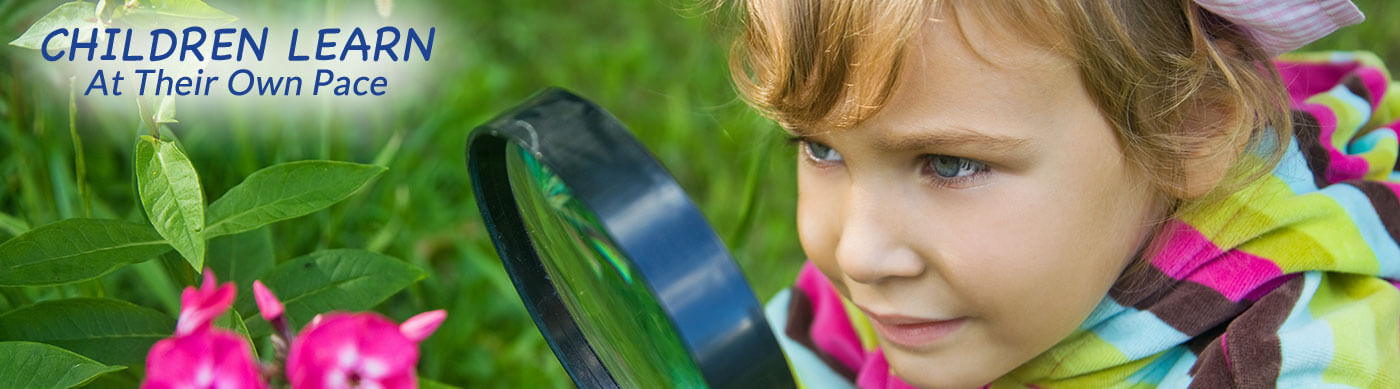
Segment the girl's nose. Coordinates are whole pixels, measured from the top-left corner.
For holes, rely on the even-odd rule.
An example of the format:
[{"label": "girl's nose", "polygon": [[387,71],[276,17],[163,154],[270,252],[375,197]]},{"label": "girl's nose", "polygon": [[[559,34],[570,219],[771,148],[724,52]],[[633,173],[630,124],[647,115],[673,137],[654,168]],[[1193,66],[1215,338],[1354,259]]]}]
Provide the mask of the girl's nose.
[{"label": "girl's nose", "polygon": [[925,271],[926,263],[904,239],[908,235],[904,229],[908,227],[904,221],[911,216],[901,212],[897,199],[889,198],[898,194],[885,191],[870,190],[854,187],[846,198],[841,210],[839,239],[835,253],[837,261],[843,273],[853,281],[865,284],[875,284],[897,278],[917,277]]}]

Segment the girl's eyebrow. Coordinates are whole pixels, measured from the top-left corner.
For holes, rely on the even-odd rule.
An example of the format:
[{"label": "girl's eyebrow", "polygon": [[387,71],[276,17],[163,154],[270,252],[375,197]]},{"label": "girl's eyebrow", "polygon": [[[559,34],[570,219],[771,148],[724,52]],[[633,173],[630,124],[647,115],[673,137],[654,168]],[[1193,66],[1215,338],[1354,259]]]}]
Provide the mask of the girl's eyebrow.
[{"label": "girl's eyebrow", "polygon": [[966,148],[970,147],[993,152],[1018,152],[1030,143],[1030,139],[1007,136],[990,135],[960,127],[952,127],[931,130],[894,138],[884,138],[876,139],[877,148],[890,151],[933,150],[951,148]]}]

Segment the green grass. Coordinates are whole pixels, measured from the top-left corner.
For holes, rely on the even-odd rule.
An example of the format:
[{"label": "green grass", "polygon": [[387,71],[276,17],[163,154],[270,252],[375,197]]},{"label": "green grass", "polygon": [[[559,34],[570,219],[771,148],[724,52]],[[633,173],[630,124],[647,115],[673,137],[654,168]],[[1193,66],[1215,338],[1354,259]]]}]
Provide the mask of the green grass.
[{"label": "green grass", "polygon": [[1367,17],[1367,21],[1360,24],[1346,27],[1302,49],[1303,50],[1362,50],[1375,52],[1393,72],[1400,64],[1400,21],[1400,3],[1386,0],[1352,0]]},{"label": "green grass", "polygon": [[[690,16],[668,1],[604,1],[520,0],[432,4],[397,2],[395,13],[431,15],[439,31],[429,80],[407,85],[374,109],[325,103],[294,110],[236,99],[222,99],[221,105],[182,105],[174,129],[199,172],[208,199],[217,198],[252,171],[279,162],[321,158],[363,162],[387,159],[390,170],[366,191],[326,211],[272,225],[274,251],[281,262],[320,248],[365,248],[400,258],[428,270],[431,277],[380,305],[379,310],[399,320],[428,309],[448,309],[450,318],[423,346],[420,374],[440,381],[474,387],[562,387],[570,384],[520,303],[489,242],[474,203],[465,166],[464,144],[471,128],[544,87],[559,85],[594,100],[622,119],[677,177],[731,248],[761,300],[790,283],[802,259],[794,224],[795,190],[791,149],[782,146],[774,126],[735,99],[726,65],[729,32],[713,17]],[[129,98],[79,96],[71,132],[67,74],[32,51],[0,46],[0,241],[33,226],[84,215],[140,221],[144,217],[134,194],[130,160],[135,137],[143,131]],[[124,268],[93,283],[43,290],[5,290],[0,312],[27,300],[44,300],[92,292],[135,297],[135,303],[166,310],[172,297],[144,291],[151,282],[163,282],[159,262]],[[1360,1],[1371,22],[1346,29],[1309,48],[1375,50],[1393,66],[1400,63],[1400,6],[1385,0]],[[332,0],[292,2],[214,0],[210,3],[246,20],[292,19],[333,23],[354,14],[372,13],[373,2]],[[7,42],[60,1],[0,0],[0,36]]]}]

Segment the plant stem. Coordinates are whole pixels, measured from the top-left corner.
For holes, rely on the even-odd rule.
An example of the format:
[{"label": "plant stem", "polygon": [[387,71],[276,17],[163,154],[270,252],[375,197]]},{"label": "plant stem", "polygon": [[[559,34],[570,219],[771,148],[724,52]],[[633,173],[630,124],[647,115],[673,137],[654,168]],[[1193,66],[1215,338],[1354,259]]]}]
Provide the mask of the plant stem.
[{"label": "plant stem", "polygon": [[761,143],[763,149],[752,158],[747,168],[743,192],[745,197],[740,213],[740,220],[731,234],[727,243],[732,250],[740,250],[747,244],[752,226],[757,204],[759,200],[759,183],[762,170],[774,149],[780,146],[782,142],[772,135],[766,135]]},{"label": "plant stem", "polygon": [[77,115],[76,98],[76,87],[74,78],[70,77],[69,115],[70,119],[69,127],[74,149],[75,161],[75,177],[78,194],[82,201],[84,216],[90,218],[92,217],[91,206],[91,195],[87,187],[86,180],[86,171],[82,140],[78,134],[76,128]]}]

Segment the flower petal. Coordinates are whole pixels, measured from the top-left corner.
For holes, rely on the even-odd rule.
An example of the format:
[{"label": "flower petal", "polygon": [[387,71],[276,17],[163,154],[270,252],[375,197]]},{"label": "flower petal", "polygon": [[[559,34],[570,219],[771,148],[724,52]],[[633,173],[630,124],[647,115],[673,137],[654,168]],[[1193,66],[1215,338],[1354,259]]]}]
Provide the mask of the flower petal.
[{"label": "flower petal", "polygon": [[[295,338],[289,352],[287,362],[287,375],[292,387],[302,388],[323,387],[340,372],[344,373],[355,372],[366,382],[375,380],[388,379],[394,382],[401,382],[400,376],[413,376],[419,355],[416,342],[405,337],[397,324],[383,316],[373,313],[362,313],[350,314],[335,312],[324,315],[320,320],[303,329]],[[442,321],[431,315],[419,320],[429,324]],[[386,388],[397,387],[386,384]]]},{"label": "flower petal", "polygon": [[149,352],[146,365],[147,373],[142,388],[161,388],[204,387],[210,384],[222,387],[251,388],[266,388],[250,349],[243,338],[230,332],[213,329],[204,329],[185,335],[180,335],[157,342]]},{"label": "flower petal", "polygon": [[176,335],[188,335],[208,327],[210,322],[225,312],[232,304],[236,295],[236,287],[231,283],[217,284],[212,270],[204,272],[204,283],[198,290],[193,287],[187,287],[182,291],[181,300],[181,310],[177,324]]},{"label": "flower petal", "polygon": [[447,313],[443,310],[439,309],[418,314],[404,321],[400,326],[400,332],[411,341],[416,343],[422,341],[431,335],[445,319]]},{"label": "flower petal", "polygon": [[205,269],[203,272],[203,281],[200,287],[201,294],[208,294],[212,293],[217,286],[217,280],[214,273],[213,269]]},{"label": "flower petal", "polygon": [[255,301],[262,317],[267,321],[271,322],[281,317],[284,311],[283,305],[277,298],[261,281],[255,280],[253,284]]}]

